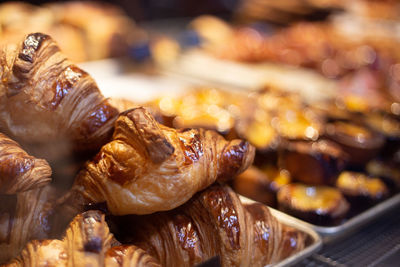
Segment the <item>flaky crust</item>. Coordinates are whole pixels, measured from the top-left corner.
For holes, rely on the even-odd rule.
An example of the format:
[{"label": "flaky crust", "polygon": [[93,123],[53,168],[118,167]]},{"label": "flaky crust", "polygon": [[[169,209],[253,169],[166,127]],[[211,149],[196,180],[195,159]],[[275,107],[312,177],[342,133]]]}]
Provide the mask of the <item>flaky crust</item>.
[{"label": "flaky crust", "polygon": [[89,202],[106,202],[109,209],[114,215],[135,214],[146,214],[164,210],[170,210],[184,203],[200,190],[205,188],[217,180],[223,181],[233,177],[247,168],[254,159],[254,148],[246,142],[239,140],[227,141],[215,132],[201,129],[197,130],[177,130],[158,124],[151,115],[143,108],[137,108],[122,113],[116,122],[113,141],[105,145],[92,161],[87,163],[85,170],[81,171],[76,179],[73,190],[83,196]]},{"label": "flaky crust", "polygon": [[83,266],[133,266],[137,267],[142,266],[151,266],[155,267],[160,265],[155,260],[141,249],[135,246],[119,245],[115,246],[116,242],[109,230],[104,215],[97,211],[89,211],[75,217],[66,232],[65,237],[61,240],[44,240],[40,241],[36,240],[30,242],[22,252],[20,257],[15,260],[7,266],[50,266]]},{"label": "flaky crust", "polygon": [[46,186],[41,188],[31,190],[14,195],[0,195],[0,264],[3,263],[19,254],[29,240],[47,238],[51,227],[50,218],[53,211],[53,204],[55,201],[55,190],[50,186]]},{"label": "flaky crust", "polygon": [[218,255],[221,261],[222,266],[264,266],[276,263],[284,258],[301,250],[306,246],[306,235],[290,227],[281,224],[271,214],[266,206],[258,203],[242,204],[237,195],[227,186],[213,185],[195,196],[182,206],[174,210],[145,216],[131,216],[123,218],[120,222],[123,236],[133,243],[147,251],[158,260],[162,266],[192,266]]},{"label": "flaky crust", "polygon": [[17,46],[6,46],[0,54],[0,129],[7,135],[21,144],[28,152],[51,161],[63,160],[73,152],[79,152],[99,149],[110,137],[113,123],[118,113],[102,95],[93,79],[85,72],[70,62],[60,51],[56,43],[47,35],[40,33],[34,33],[26,36],[24,40]]},{"label": "flaky crust", "polygon": [[46,161],[42,159],[38,159],[27,154],[17,143],[6,136],[0,133],[0,194],[16,194],[24,191],[41,187],[47,184],[51,181],[51,174],[52,172],[50,167]]}]

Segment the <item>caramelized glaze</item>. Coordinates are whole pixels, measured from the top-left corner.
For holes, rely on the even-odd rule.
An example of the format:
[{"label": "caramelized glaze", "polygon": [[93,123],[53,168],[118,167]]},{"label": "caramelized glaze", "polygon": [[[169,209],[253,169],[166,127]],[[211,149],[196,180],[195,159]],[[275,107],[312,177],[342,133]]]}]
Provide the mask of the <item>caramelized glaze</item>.
[{"label": "caramelized glaze", "polygon": [[347,213],[349,209],[349,205],[339,190],[333,187],[321,186],[309,186],[301,184],[289,184],[280,189],[278,196],[279,207],[286,212],[307,221],[309,221],[315,224],[324,225],[333,225],[339,223]]},{"label": "caramelized glaze", "polygon": [[186,131],[182,137],[179,137],[180,142],[181,140],[182,147],[185,157],[185,164],[191,164],[199,160],[199,158],[203,156],[203,146],[200,140],[200,138],[199,134],[192,131]]},{"label": "caramelized glaze", "polygon": [[50,38],[48,35],[40,33],[34,33],[27,36],[23,43],[22,50],[19,54],[18,57],[23,60],[28,62],[33,63],[33,58],[35,54],[40,48],[44,41]]},{"label": "caramelized glaze", "polygon": [[265,219],[266,214],[264,209],[262,205],[258,203],[254,203],[250,205],[246,205],[246,209],[251,215],[253,219],[254,223],[255,230],[254,239],[255,242],[259,243],[260,246],[262,251],[268,251],[269,239],[270,241],[271,235],[271,227]]},{"label": "caramelized glaze", "polygon": [[74,84],[80,79],[88,75],[88,74],[74,65],[70,65],[63,70],[54,82],[52,88],[53,94],[54,94],[53,98],[49,101],[48,106],[49,109],[54,110],[57,108],[60,103],[69,92],[74,88]]},{"label": "caramelized glaze", "polygon": [[377,199],[383,197],[388,194],[388,190],[386,186],[379,178],[369,177],[362,173],[350,172],[347,171],[340,174],[336,183],[336,186],[346,194],[354,195],[367,196]]},{"label": "caramelized glaze", "polygon": [[195,226],[192,222],[190,218],[184,215],[179,214],[173,218],[173,223],[178,240],[181,248],[188,252],[189,258],[189,264],[192,265],[196,262],[201,261],[201,255],[202,255],[199,238],[198,231]]},{"label": "caramelized glaze", "polygon": [[205,195],[205,199],[211,208],[211,212],[214,218],[216,218],[218,222],[218,226],[224,230],[229,239],[229,242],[232,249],[240,249],[240,228],[238,216],[231,199],[229,195],[225,194],[216,187],[211,190]]}]

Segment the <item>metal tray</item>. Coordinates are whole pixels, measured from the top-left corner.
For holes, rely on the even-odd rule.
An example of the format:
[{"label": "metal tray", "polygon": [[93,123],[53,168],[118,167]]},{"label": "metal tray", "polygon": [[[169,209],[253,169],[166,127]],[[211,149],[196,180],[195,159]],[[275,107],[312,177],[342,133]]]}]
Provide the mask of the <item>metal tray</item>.
[{"label": "metal tray", "polygon": [[[269,207],[270,210],[273,216],[277,218],[279,222],[292,227],[309,235],[312,241],[310,245],[309,245],[303,250],[289,257],[274,265],[273,266],[281,267],[286,266],[290,266],[295,264],[310,256],[318,251],[322,248],[322,242],[321,238],[315,230],[310,226],[306,223],[282,212]],[[241,201],[245,203],[251,203],[256,201],[240,196]]]},{"label": "metal tray", "polygon": [[332,226],[328,227],[324,226],[320,226],[308,223],[301,220],[302,223],[313,229],[320,234],[324,243],[329,243],[334,241],[340,238],[347,236],[364,225],[371,222],[379,217],[383,214],[399,206],[400,206],[400,192],[390,198],[355,216],[349,219],[342,224],[337,226]]}]

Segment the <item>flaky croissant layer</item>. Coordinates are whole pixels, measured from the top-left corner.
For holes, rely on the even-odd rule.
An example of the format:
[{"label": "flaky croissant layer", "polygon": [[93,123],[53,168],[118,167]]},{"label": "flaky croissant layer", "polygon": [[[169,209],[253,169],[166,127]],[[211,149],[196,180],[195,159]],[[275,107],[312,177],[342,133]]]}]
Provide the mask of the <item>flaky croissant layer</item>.
[{"label": "flaky croissant layer", "polygon": [[16,46],[6,46],[0,53],[0,129],[10,137],[19,142],[28,152],[51,161],[64,160],[75,151],[98,150],[110,137],[113,123],[118,113],[101,94],[94,80],[85,72],[70,62],[60,50],[56,43],[47,35],[40,33],[33,33],[26,36],[22,43]]},{"label": "flaky croissant layer", "polygon": [[74,266],[79,267],[94,266],[110,266],[155,267],[160,266],[154,258],[138,247],[131,245],[119,245],[110,232],[105,220],[105,216],[98,211],[89,211],[75,217],[66,231],[65,237],[61,240],[35,240],[29,243],[18,258],[6,266],[29,266],[33,267],[46,266],[50,267],[61,266]]},{"label": "flaky croissant layer", "polygon": [[147,216],[128,216],[117,218],[117,224],[121,230],[120,238],[137,245],[145,250],[154,257],[164,266],[192,266],[200,263],[214,256],[219,256],[222,266],[263,266],[274,264],[291,255],[303,249],[306,245],[306,234],[288,226],[282,224],[272,215],[267,207],[259,203],[243,204],[235,193],[227,186],[214,185],[197,194],[189,201],[182,206],[172,211],[155,213]]},{"label": "flaky croissant layer", "polygon": [[150,113],[143,108],[136,108],[122,113],[116,122],[113,141],[103,146],[101,150],[96,156],[77,177],[73,191],[78,192],[89,202],[106,202],[109,209],[114,215],[135,214],[146,214],[164,210],[170,210],[186,202],[197,192],[205,188],[217,180],[223,181],[233,177],[244,170],[252,163],[254,156],[254,148],[246,142],[239,140],[228,141],[213,131],[200,130],[178,130],[166,127],[156,122]]},{"label": "flaky croissant layer", "polygon": [[50,233],[51,224],[50,220],[53,210],[53,204],[55,203],[56,193],[53,187],[47,186],[22,192],[15,195],[0,195],[0,264],[5,262],[18,255],[20,252],[30,240],[47,238]]},{"label": "flaky croissant layer", "polygon": [[50,167],[45,160],[35,158],[27,154],[17,143],[6,136],[0,133],[0,194],[14,194],[41,187],[47,184],[51,181],[51,176],[52,172]]}]

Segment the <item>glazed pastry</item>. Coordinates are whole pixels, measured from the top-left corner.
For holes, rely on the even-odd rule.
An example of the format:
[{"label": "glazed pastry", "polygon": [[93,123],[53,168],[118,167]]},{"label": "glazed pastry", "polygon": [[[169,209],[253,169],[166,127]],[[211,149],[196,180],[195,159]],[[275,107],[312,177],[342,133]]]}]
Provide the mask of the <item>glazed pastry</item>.
[{"label": "glazed pastry", "polygon": [[0,133],[0,194],[14,194],[41,187],[47,184],[51,181],[51,174],[52,172],[50,167],[46,161],[42,159],[38,159],[27,154],[17,143],[6,136]]},{"label": "glazed pastry", "polygon": [[54,187],[46,186],[38,189],[34,189],[14,195],[0,195],[0,226],[0,263],[4,263],[17,255],[30,240],[47,238],[50,233],[51,224],[50,222],[50,218],[53,211],[53,204],[56,198]]},{"label": "glazed pastry", "polygon": [[371,130],[364,126],[358,123],[345,121],[335,121],[326,125],[326,131],[327,137],[336,143],[340,145],[342,150],[349,156],[349,163],[356,165],[362,165],[364,164],[376,156],[384,145],[385,144],[385,140],[382,135],[376,132]]},{"label": "glazed pastry", "polygon": [[235,93],[227,93],[221,90],[217,90],[213,88],[195,88],[195,90],[190,89],[188,93],[178,96],[173,97],[169,96],[165,96],[145,106],[156,107],[163,116],[168,125],[175,128],[203,128],[217,131],[222,134],[227,134],[234,126],[234,114],[229,110],[228,106],[234,106],[239,97],[239,95]]},{"label": "glazed pastry", "polygon": [[391,193],[395,193],[399,191],[400,189],[400,170],[398,167],[398,163],[394,162],[384,162],[380,160],[372,160],[366,164],[366,170],[369,175],[381,178],[382,180],[387,186]]},{"label": "glazed pastry", "polygon": [[196,192],[205,188],[216,181],[227,181],[243,171],[252,163],[254,156],[254,148],[245,141],[239,140],[227,141],[215,132],[201,129],[197,130],[176,130],[157,123],[150,113],[143,108],[136,108],[122,113],[116,122],[112,141],[104,146],[92,161],[88,162],[85,168],[77,177],[71,193],[67,198],[72,198],[73,203],[83,198],[85,203],[92,203],[107,202],[108,209],[115,215],[134,214],[145,214],[172,209],[184,203],[193,196]]},{"label": "glazed pastry", "polygon": [[279,143],[279,135],[270,123],[273,118],[272,118],[271,114],[260,109],[255,110],[248,106],[249,112],[254,112],[248,118],[244,118],[244,116],[239,117],[236,124],[235,129],[239,136],[247,140],[261,152],[264,154],[266,154],[276,149]]},{"label": "glazed pastry", "polygon": [[[306,235],[280,223],[271,214],[266,206],[254,202],[246,204],[242,203],[236,194],[227,186],[214,185],[197,194],[189,201],[182,206],[174,210],[145,216],[127,216],[120,219],[122,234],[128,241],[139,246],[155,257],[164,266],[193,266],[219,254],[222,266],[263,266],[276,263],[282,259],[305,248]],[[292,242],[288,242],[291,238]]]},{"label": "glazed pastry", "polygon": [[346,171],[340,174],[336,182],[336,187],[339,189],[352,205],[352,209],[362,209],[367,208],[385,199],[389,196],[389,191],[385,184],[378,178],[369,177],[362,173]]},{"label": "glazed pastry", "polygon": [[386,158],[391,158],[395,152],[400,149],[400,121],[394,117],[388,115],[377,113],[372,114],[367,115],[369,116],[364,116],[364,120],[369,127],[385,136],[386,142],[381,152],[381,155]]},{"label": "glazed pastry", "polygon": [[34,240],[27,245],[19,257],[9,264],[4,266],[52,266],[133,266],[137,267],[152,266],[160,266],[155,260],[141,249],[132,245],[116,245],[117,241],[113,237],[105,221],[105,216],[98,211],[88,211],[75,217],[66,231],[65,237],[61,240]]},{"label": "glazed pastry", "polygon": [[239,194],[272,207],[276,207],[276,194],[279,189],[283,186],[289,183],[291,179],[289,172],[286,170],[280,170],[275,167],[271,166],[266,166],[259,168],[252,166],[245,171],[237,176],[232,182],[232,188]]},{"label": "glazed pastry", "polygon": [[343,196],[340,191],[332,187],[322,186],[309,186],[301,184],[290,184],[281,188],[277,194],[279,209],[285,212],[301,219],[317,225],[335,225],[340,223],[345,217],[349,209],[349,204]]},{"label": "glazed pastry", "polygon": [[298,107],[287,107],[278,109],[278,115],[276,121],[274,125],[280,135],[285,138],[293,140],[317,140],[322,133],[323,127],[320,119],[314,112],[309,109],[302,110]]},{"label": "glazed pastry", "polygon": [[337,175],[345,168],[347,161],[347,156],[338,145],[330,141],[323,140],[312,142],[301,141],[293,142],[288,142],[286,146],[280,151],[279,160],[281,167],[287,169],[295,180],[304,183],[318,185],[334,185]]},{"label": "glazed pastry", "polygon": [[80,154],[98,150],[111,136],[113,124],[118,114],[117,110],[109,104],[100,92],[96,84],[90,75],[71,63],[60,51],[55,42],[47,35],[40,33],[28,34],[23,41],[16,47],[11,45],[4,48],[0,55],[0,71],[1,75],[0,92],[0,129],[11,138],[17,141],[30,153],[38,157],[44,158],[51,163],[55,161],[66,161],[71,154],[76,153]]}]

